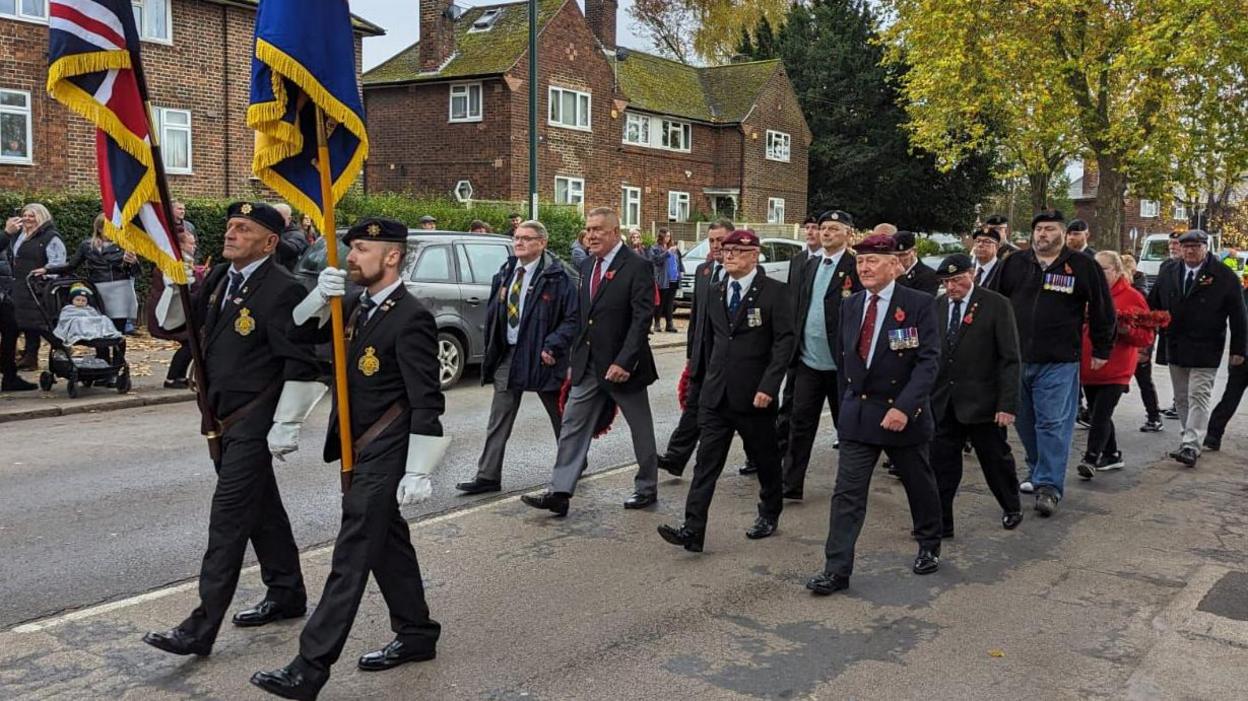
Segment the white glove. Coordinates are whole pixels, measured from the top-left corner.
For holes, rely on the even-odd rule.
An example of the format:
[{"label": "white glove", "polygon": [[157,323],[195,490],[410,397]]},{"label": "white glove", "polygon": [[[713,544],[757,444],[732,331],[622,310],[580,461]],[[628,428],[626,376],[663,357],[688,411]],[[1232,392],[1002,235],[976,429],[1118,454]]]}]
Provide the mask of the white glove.
[{"label": "white glove", "polygon": [[319,326],[323,326],[329,318],[328,311],[329,299],[333,297],[342,297],[345,293],[347,273],[339,268],[327,267],[319,274],[316,287],[293,309],[292,318],[296,325],[300,326],[315,317],[320,320]]},{"label": "white glove", "polygon": [[346,288],[347,272],[341,269],[332,267],[326,267],[318,276],[317,289],[327,302],[330,297],[340,297],[344,295]]},{"label": "white glove", "polygon": [[267,437],[270,454],[279,460],[284,462],[284,456],[298,450],[298,439],[301,426],[315,406],[327,391],[327,387],[319,382],[307,381],[286,381],[274,415],[274,423]]},{"label": "white glove", "polygon": [[175,285],[170,281],[166,280],[166,284],[154,310],[155,319],[162,329],[169,330],[175,330],[184,326],[186,322],[184,309],[178,297]]},{"label": "white glove", "polygon": [[399,483],[396,496],[399,506],[411,505],[428,499],[432,493],[431,474],[433,470],[442,460],[451,442],[451,438],[444,436],[440,437],[412,434],[409,438],[408,456],[404,476]]}]

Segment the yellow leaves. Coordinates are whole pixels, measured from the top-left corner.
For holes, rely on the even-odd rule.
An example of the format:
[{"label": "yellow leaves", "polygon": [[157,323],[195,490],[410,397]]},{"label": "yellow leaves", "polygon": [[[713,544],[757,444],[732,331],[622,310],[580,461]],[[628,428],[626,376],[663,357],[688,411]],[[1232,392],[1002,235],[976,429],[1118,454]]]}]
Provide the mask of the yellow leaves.
[{"label": "yellow leaves", "polygon": [[987,651],[989,656],[995,658],[1003,658],[1007,655],[1003,650],[999,649],[991,649]]}]

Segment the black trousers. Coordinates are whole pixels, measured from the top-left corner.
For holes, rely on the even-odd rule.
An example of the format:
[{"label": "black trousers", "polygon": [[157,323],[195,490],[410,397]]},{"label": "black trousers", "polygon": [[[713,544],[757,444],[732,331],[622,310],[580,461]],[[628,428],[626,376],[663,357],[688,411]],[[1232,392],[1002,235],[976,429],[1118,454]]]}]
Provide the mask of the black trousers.
[{"label": "black trousers", "polygon": [[818,430],[823,406],[826,401],[832,413],[833,425],[837,424],[839,417],[839,394],[836,371],[823,371],[812,369],[799,361],[794,371],[793,381],[794,389],[790,422],[790,431],[788,449],[784,455],[783,472],[784,492],[801,495],[813,445]]},{"label": "black trousers", "polygon": [[273,472],[271,455],[265,438],[239,438],[223,437],[221,463],[210,510],[208,545],[202,561],[199,583],[200,604],[179,627],[201,642],[213,642],[234,595],[249,539],[260,563],[262,578],[267,588],[266,599],[274,601],[284,608],[300,609],[306,605],[306,595],[300,567],[299,555]]},{"label": "black trousers", "polygon": [[666,325],[665,328],[669,329],[674,328],[674,309],[675,295],[677,291],[678,283],[673,283],[667,287],[659,290],[660,294],[660,300],[654,311],[653,322],[656,329],[660,328],[660,319],[664,320]]},{"label": "black trousers", "polygon": [[760,488],[759,515],[771,519],[778,519],[783,507],[781,485],[781,465],[776,445],[775,416],[768,412],[745,412],[733,411],[724,400],[718,407],[700,407],[699,418],[701,435],[694,472],[686,503],[685,525],[694,532],[705,533],[709,510],[717,482],[725,465],[734,432],[741,436],[746,451],[755,461]]},{"label": "black trousers", "polygon": [[26,329],[22,329],[22,333],[24,337],[25,341],[23,349],[23,359],[37,358],[39,349],[41,344],[41,336],[39,330]]},{"label": "black trousers", "polygon": [[782,456],[787,455],[791,429],[791,418],[793,410],[795,369],[790,367],[786,374],[782,389],[780,403],[776,422],[779,452]]},{"label": "black trousers", "polygon": [[942,529],[940,501],[936,480],[928,460],[928,444],[901,446],[883,446],[842,439],[839,452],[839,465],[830,510],[830,527],[825,549],[825,572],[847,577],[852,574],[856,543],[864,523],[872,473],[881,453],[885,453],[897,468],[909,503],[916,540],[924,547],[939,546]]},{"label": "black trousers", "polygon": [[16,372],[16,348],[19,332],[16,320],[13,304],[11,299],[0,300],[0,374],[8,376]]},{"label": "black trousers", "polygon": [[948,533],[953,530],[953,503],[963,476],[963,447],[968,439],[974,448],[987,485],[1004,513],[1020,513],[1021,509],[1015,460],[1008,442],[1006,429],[993,423],[964,424],[958,421],[953,410],[950,406],[937,425],[931,448],[931,462],[940,495],[943,530]]},{"label": "black trousers", "polygon": [[356,467],[351,487],[342,500],[342,522],[333,552],[331,570],[319,602],[300,636],[300,662],[317,671],[327,674],[331,665],[339,659],[358,611],[371,572],[389,609],[391,627],[398,640],[417,649],[435,651],[441,625],[430,619],[418,561],[411,542],[408,524],[401,516],[396,497],[397,486],[403,476],[406,454],[405,449],[400,455],[362,463]]},{"label": "black trousers", "polygon": [[1085,453],[1086,458],[1095,459],[1104,454],[1118,453],[1118,447],[1113,419],[1114,410],[1128,387],[1123,385],[1087,385],[1082,388],[1087,397],[1091,421]]},{"label": "black trousers", "polygon": [[1161,420],[1161,412],[1157,392],[1152,377],[1152,362],[1138,362],[1136,368],[1134,377],[1140,390],[1142,400],[1146,410],[1147,419],[1151,421]]},{"label": "black trousers", "polygon": [[699,397],[702,385],[701,381],[691,379],[688,386],[688,393],[686,397],[685,406],[681,414],[676,427],[670,436],[664,454],[664,459],[683,471],[692,457],[698,445],[700,435],[699,422]]},{"label": "black trousers", "polygon": [[192,355],[189,343],[182,341],[172,357],[169,366],[166,379],[173,380],[187,379],[187,374],[190,363],[192,359]]},{"label": "black trousers", "polygon": [[1237,366],[1230,366],[1228,372],[1228,382],[1218,403],[1211,414],[1206,436],[1220,442],[1224,434],[1227,424],[1235,413],[1248,385],[1248,362]]}]

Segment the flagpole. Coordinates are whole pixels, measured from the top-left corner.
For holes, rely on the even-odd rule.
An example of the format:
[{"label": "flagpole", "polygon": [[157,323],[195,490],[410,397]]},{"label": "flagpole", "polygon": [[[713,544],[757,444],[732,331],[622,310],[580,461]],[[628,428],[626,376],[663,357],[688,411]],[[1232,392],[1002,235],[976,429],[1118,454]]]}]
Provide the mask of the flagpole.
[{"label": "flagpole", "polygon": [[[344,494],[350,489],[354,461],[346,367],[345,327],[341,297],[330,297],[333,361],[338,414],[341,461],[341,489]],[[316,108],[317,153],[317,167],[320,177],[322,200],[322,233],[326,242],[327,262],[330,267],[341,268],[338,253],[328,145],[324,113],[319,104]]]}]

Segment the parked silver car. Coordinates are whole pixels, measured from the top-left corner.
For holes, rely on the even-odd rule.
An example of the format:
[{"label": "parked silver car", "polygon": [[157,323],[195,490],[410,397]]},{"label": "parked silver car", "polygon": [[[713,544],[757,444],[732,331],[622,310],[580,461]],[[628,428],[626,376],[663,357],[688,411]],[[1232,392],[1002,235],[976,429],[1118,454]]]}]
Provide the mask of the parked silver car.
[{"label": "parked silver car", "polygon": [[[761,238],[760,262],[768,277],[787,281],[790,260],[801,252],[805,244],[797,240],[781,238]],[[709,253],[709,242],[704,239],[686,253],[683,258],[683,269],[680,284],[676,294],[676,303],[686,307],[692,303],[694,273],[697,267],[703,263]]]},{"label": "parked silver car", "polygon": [[[460,380],[467,366],[480,364],[483,360],[485,316],[492,278],[512,253],[511,239],[507,236],[410,229],[408,239],[408,254],[402,276],[407,288],[434,315],[438,329],[438,350],[441,363],[441,385],[445,391]],[[311,289],[319,272],[327,265],[324,238],[309,248],[295,268],[305,286]],[[340,244],[340,254],[345,260],[346,248]]]}]

